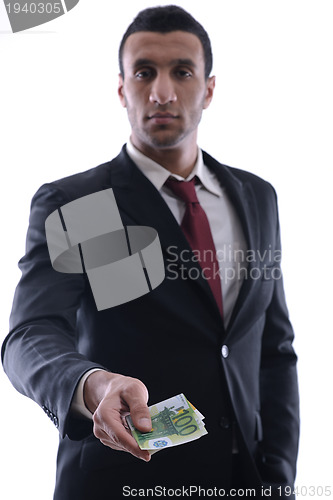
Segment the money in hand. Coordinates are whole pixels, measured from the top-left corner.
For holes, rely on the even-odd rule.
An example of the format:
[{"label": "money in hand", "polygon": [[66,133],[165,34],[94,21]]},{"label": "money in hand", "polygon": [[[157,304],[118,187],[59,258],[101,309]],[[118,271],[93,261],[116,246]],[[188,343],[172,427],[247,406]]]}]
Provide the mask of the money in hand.
[{"label": "money in hand", "polygon": [[142,433],[135,428],[130,416],[126,417],[130,429],[140,448],[145,450],[149,450],[151,454],[164,448],[187,443],[201,437],[207,433],[203,421],[204,417],[186,398],[183,393],[149,407],[150,414],[152,422],[152,430],[147,433]]}]

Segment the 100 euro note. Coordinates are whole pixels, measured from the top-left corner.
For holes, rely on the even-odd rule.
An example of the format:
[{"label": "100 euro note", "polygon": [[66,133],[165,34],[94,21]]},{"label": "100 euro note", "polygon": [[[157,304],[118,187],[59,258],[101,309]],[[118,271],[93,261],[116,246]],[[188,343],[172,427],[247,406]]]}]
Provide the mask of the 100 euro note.
[{"label": "100 euro note", "polygon": [[166,400],[149,407],[150,414],[152,422],[152,431],[146,433],[142,433],[135,428],[130,416],[126,417],[132,434],[141,449],[149,450],[151,454],[164,448],[184,444],[199,438],[207,434],[203,421],[204,416],[189,402],[183,394],[179,394]]}]

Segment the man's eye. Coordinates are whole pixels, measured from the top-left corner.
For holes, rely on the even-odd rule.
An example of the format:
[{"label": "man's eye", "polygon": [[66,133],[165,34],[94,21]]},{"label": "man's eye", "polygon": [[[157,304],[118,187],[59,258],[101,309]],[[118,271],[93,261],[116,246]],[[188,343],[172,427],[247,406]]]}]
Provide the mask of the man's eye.
[{"label": "man's eye", "polygon": [[177,75],[181,78],[185,78],[183,79],[189,78],[193,75],[192,74],[190,71],[183,69],[179,69],[178,71],[177,69]]},{"label": "man's eye", "polygon": [[150,70],[141,70],[143,71],[138,71],[135,73],[135,77],[138,79],[146,79],[150,77],[152,73]]}]

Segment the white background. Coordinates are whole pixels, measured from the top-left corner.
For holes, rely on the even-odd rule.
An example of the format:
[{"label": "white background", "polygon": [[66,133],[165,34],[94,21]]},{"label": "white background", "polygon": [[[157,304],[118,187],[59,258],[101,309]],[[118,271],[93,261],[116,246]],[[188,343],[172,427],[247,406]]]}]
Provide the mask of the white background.
[{"label": "white background", "polygon": [[[287,299],[296,334],[295,347],[299,356],[302,427],[297,484],[302,487],[331,485],[333,497],[332,446],[332,330],[331,321],[332,241],[331,202],[333,115],[332,89],[333,5],[330,0],[232,0],[179,0],[178,4],[189,10],[205,26],[212,39],[217,89],[211,108],[205,112],[200,131],[200,145],[221,162],[253,172],[272,182],[278,192],[283,246],[283,266]],[[14,289],[19,278],[17,262],[23,254],[31,197],[41,184],[94,166],[115,156],[129,135],[126,112],[119,104],[117,94],[117,49],[122,34],[140,9],[156,5],[156,1],[139,1],[83,0],[68,14],[40,27],[12,35],[0,3],[0,128],[1,228],[1,339],[5,338]],[[0,496],[5,500],[51,500],[54,483],[57,431],[39,407],[16,392],[1,372],[1,469]],[[311,498],[310,493],[303,488],[302,498]]]}]

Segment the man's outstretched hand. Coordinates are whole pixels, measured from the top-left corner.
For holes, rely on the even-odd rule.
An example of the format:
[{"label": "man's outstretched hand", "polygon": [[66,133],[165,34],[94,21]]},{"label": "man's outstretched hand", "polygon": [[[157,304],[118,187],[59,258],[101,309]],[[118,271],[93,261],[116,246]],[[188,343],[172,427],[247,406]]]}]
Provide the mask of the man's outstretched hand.
[{"label": "man's outstretched hand", "polygon": [[94,431],[95,436],[105,445],[115,450],[127,451],[136,457],[146,461],[150,461],[150,453],[146,450],[141,450],[129,431],[124,417],[130,413],[134,426],[142,432],[150,432],[152,427],[151,420],[147,404],[148,398],[148,391],[146,387],[140,380],[133,378],[100,370],[92,373],[87,379],[84,386],[84,398],[87,408],[93,413]]}]

